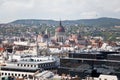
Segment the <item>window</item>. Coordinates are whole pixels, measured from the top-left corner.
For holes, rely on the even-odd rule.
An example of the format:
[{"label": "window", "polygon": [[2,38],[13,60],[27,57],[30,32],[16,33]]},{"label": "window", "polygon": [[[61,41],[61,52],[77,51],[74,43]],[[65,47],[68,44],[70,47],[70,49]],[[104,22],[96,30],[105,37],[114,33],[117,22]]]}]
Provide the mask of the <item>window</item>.
[{"label": "window", "polygon": [[13,72],[12,75],[13,77]]},{"label": "window", "polygon": [[7,74],[10,75],[10,73]]},{"label": "window", "polygon": [[25,74],[25,77],[27,77],[27,74]]},{"label": "window", "polygon": [[41,67],[41,65],[38,66]]},{"label": "window", "polygon": [[41,68],[43,66],[41,63]]},{"label": "window", "polygon": [[25,74],[22,74],[22,78],[24,75]]},{"label": "window", "polygon": [[14,75],[17,76],[17,74]]},{"label": "window", "polygon": [[1,74],[4,75],[4,73]]},{"label": "window", "polygon": [[7,75],[7,73],[4,74]]},{"label": "window", "polygon": [[44,64],[42,64],[42,67],[44,67]]}]

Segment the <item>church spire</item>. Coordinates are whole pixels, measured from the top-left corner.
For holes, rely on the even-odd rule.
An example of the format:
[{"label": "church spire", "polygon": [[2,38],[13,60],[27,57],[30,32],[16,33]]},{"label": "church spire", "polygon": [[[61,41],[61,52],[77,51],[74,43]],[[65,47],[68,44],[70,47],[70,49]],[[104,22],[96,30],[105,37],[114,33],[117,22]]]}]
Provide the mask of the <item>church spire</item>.
[{"label": "church spire", "polygon": [[61,19],[59,24],[62,28],[62,22]]},{"label": "church spire", "polygon": [[65,30],[63,26],[62,25],[62,21],[60,19],[59,23],[59,27],[57,28],[56,28],[55,32],[65,32]]}]

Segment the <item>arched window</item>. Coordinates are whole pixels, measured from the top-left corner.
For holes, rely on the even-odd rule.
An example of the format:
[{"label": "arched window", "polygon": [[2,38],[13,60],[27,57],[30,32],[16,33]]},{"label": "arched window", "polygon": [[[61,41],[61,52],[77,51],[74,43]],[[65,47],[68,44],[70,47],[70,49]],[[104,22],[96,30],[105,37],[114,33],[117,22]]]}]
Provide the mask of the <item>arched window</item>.
[{"label": "arched window", "polygon": [[22,78],[24,75],[25,74],[22,74]]},{"label": "arched window", "polygon": [[4,75],[4,73],[1,74]]},{"label": "arched window", "polygon": [[14,75],[12,72],[12,77]]},{"label": "arched window", "polygon": [[7,73],[4,74],[7,75]]},{"label": "arched window", "polygon": [[17,76],[17,74],[14,75]]}]

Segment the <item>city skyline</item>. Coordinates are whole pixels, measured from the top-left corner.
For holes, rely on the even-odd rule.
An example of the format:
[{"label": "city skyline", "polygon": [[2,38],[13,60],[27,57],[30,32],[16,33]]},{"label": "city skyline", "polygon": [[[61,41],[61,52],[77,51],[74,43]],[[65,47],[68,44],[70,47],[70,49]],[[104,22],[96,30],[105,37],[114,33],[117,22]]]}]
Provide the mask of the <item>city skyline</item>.
[{"label": "city skyline", "polygon": [[93,1],[87,0],[50,0],[16,0],[1,0],[0,3],[0,23],[5,23],[10,22],[14,20],[21,19],[47,19],[60,20],[60,17],[63,20],[68,20],[85,19],[89,19],[94,18],[105,17],[120,18],[120,4],[119,6],[120,1],[118,0],[91,0]]}]

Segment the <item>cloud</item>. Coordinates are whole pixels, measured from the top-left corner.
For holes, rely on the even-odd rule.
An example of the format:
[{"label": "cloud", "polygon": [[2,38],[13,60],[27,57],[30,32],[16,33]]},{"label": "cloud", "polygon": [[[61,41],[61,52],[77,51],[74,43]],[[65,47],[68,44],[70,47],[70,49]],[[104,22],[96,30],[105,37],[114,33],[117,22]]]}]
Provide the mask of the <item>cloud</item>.
[{"label": "cloud", "polygon": [[81,13],[82,18],[85,19],[96,18],[98,14],[99,13],[92,11],[94,12],[85,12]]},{"label": "cloud", "polygon": [[73,19],[90,18],[105,17],[115,17],[120,18],[120,13],[119,15],[120,9],[120,1],[118,0],[86,0],[0,0],[0,22],[8,22],[12,20],[21,19],[25,18],[29,19],[33,18],[38,19],[53,19],[58,20],[60,18],[64,20],[65,19]]}]

